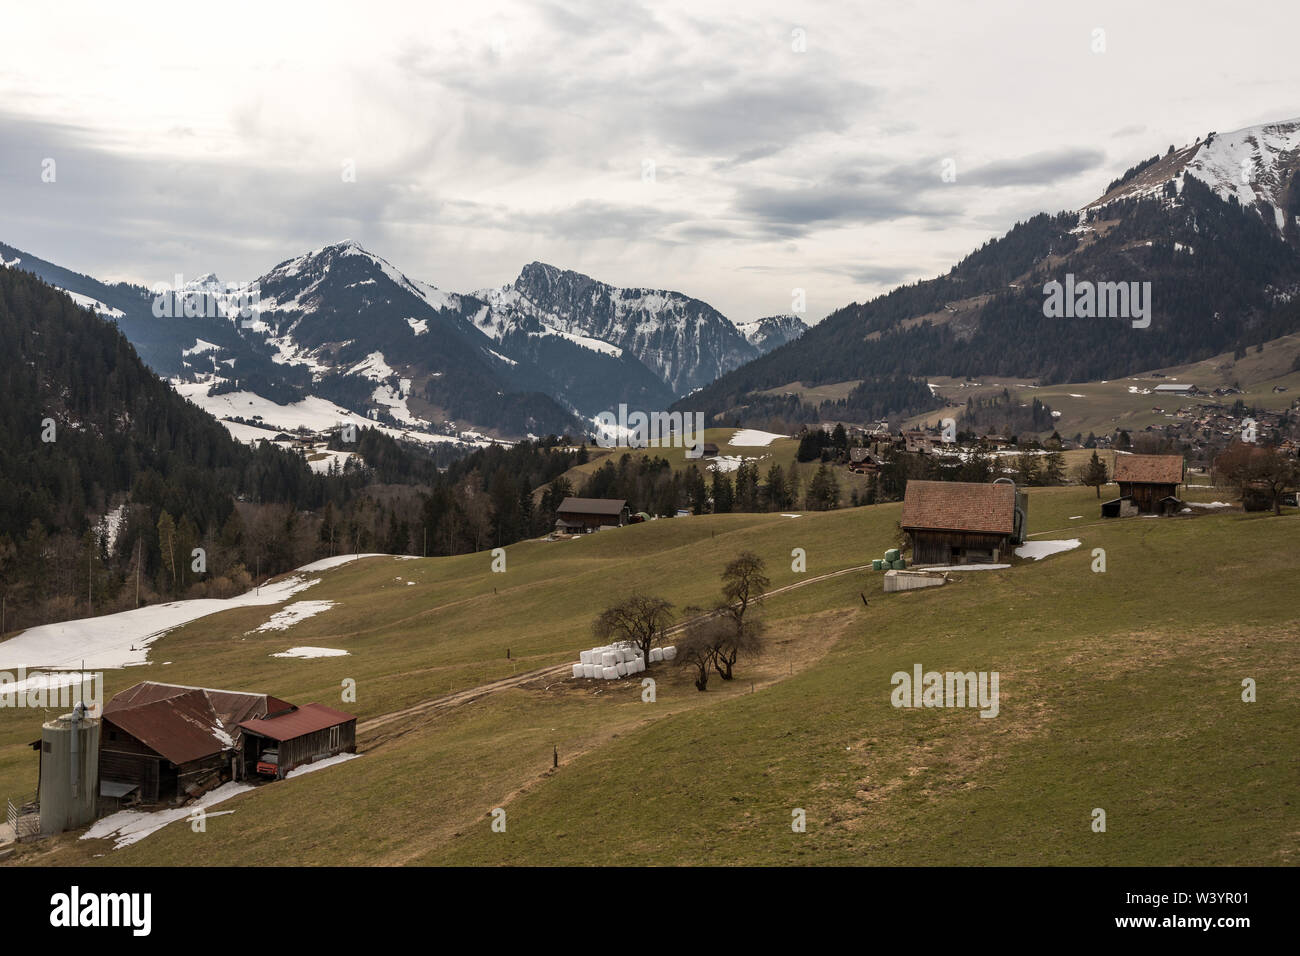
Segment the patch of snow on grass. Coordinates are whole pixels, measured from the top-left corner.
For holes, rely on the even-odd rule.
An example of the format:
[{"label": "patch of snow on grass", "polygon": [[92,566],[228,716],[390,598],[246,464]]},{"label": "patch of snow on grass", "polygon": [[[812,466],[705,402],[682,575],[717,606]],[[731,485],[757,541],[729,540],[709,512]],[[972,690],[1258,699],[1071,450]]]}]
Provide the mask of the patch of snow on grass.
[{"label": "patch of snow on grass", "polygon": [[377,553],[364,553],[359,555],[353,554],[338,555],[307,564],[298,569],[299,572],[316,572],[331,569],[361,558],[384,557],[391,557],[393,556]]},{"label": "patch of snow on grass", "polygon": [[741,429],[734,434],[728,443],[733,447],[766,447],[774,440],[787,437],[783,435],[752,429]]},{"label": "patch of snow on grass", "polygon": [[293,575],[239,596],[225,599],[200,599],[177,601],[91,618],[44,625],[28,629],[0,645],[0,670],[43,667],[54,668],[77,666],[84,662],[86,669],[101,670],[148,664],[149,645],[169,631],[203,617],[234,608],[279,604],[298,592],[320,582]]},{"label": "patch of snow on grass", "polygon": [[290,779],[310,773],[360,757],[360,754],[350,753],[342,753],[329,758],[298,767],[286,774],[284,779]]},{"label": "patch of snow on grass", "polygon": [[301,601],[290,604],[274,614],[266,623],[255,629],[253,633],[286,629],[301,621],[314,616],[333,607],[335,602],[328,600],[318,601]]},{"label": "patch of snow on grass", "polygon": [[1015,549],[1015,554],[1022,558],[1040,560],[1049,556],[1078,548],[1082,542],[1078,539],[1029,542]]},{"label": "patch of snow on grass", "polygon": [[80,839],[114,839],[114,850],[137,843],[171,823],[186,819],[197,809],[205,809],[220,803],[243,792],[253,789],[251,785],[231,781],[205,794],[195,802],[185,806],[150,812],[123,810],[97,821]]},{"label": "patch of snow on grass", "polygon": [[348,651],[339,649],[307,646],[291,647],[286,651],[273,654],[269,656],[280,658],[309,659],[330,657],[351,656]]}]

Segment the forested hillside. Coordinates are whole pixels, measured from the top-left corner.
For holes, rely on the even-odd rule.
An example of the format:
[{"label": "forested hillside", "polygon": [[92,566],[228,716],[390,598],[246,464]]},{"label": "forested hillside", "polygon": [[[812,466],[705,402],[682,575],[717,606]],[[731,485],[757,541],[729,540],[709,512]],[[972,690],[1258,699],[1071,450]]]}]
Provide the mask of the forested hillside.
[{"label": "forested hillside", "polygon": [[176,393],[148,369],[117,328],[24,270],[0,269],[0,463],[0,632],[179,597],[222,596],[246,589],[255,581],[321,557],[353,550],[404,553],[458,553],[536,533],[555,518],[531,509],[531,491],[573,465],[579,452],[556,450],[559,438],[481,450],[443,470],[426,450],[401,444],[377,430],[363,428],[346,448],[360,459],[338,475],[315,475],[301,457],[265,442],[252,447],[235,442],[223,425]]},{"label": "forested hillside", "polygon": [[[1138,371],[1203,359],[1223,351],[1244,348],[1300,328],[1300,255],[1254,210],[1221,198],[1200,180],[1186,176],[1179,192],[1172,184],[1164,194],[1120,200],[1084,213],[1039,214],[969,255],[945,275],[899,288],[867,303],[850,305],[830,315],[800,338],[732,372],[677,404],[682,410],[705,411],[714,423],[766,425],[774,416],[807,422],[823,418],[867,419],[936,407],[922,383],[926,376],[1016,376],[1046,384],[1116,378]],[[1068,274],[1094,282],[1150,282],[1152,314],[1149,328],[1134,328],[1129,318],[1045,318],[1043,284]],[[856,393],[840,403],[791,402],[790,396],[758,394],[800,381],[804,387],[865,379],[869,393]]]}]

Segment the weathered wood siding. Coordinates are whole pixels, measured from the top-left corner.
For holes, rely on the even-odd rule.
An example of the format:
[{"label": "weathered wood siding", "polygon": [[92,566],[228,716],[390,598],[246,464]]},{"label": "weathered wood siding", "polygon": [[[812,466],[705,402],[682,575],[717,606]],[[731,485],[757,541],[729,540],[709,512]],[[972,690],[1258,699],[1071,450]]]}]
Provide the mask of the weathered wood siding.
[{"label": "weathered wood siding", "polygon": [[1131,497],[1139,512],[1149,514],[1158,512],[1161,499],[1176,495],[1178,484],[1135,482],[1119,482],[1120,497]]},{"label": "weathered wood siding", "polygon": [[[278,776],[282,777],[297,767],[341,753],[354,753],[356,748],[356,719],[341,724],[280,742],[256,736],[246,730],[246,739],[251,747],[246,753],[255,761],[257,754],[266,749],[277,749],[279,755]],[[254,767],[250,764],[250,773]]]},{"label": "weathered wood siding", "polygon": [[1009,557],[1010,536],[988,533],[918,530],[908,531],[912,544],[912,563],[943,565],[1002,561]]}]

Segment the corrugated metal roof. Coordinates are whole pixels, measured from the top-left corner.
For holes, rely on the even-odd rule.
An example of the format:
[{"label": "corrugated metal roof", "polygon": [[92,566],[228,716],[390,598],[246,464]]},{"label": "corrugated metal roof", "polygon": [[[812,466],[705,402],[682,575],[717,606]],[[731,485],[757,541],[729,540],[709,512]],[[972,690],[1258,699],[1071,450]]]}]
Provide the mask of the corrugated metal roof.
[{"label": "corrugated metal roof", "polygon": [[227,728],[235,727],[241,721],[293,709],[292,704],[269,695],[145,681],[120,692],[104,705],[104,714],[179,696],[195,690],[202,691],[207,697],[213,709]]},{"label": "corrugated metal roof", "polygon": [[110,713],[106,710],[102,720],[125,731],[174,764],[183,764],[220,753],[232,747],[232,739],[223,727],[205,692],[199,688],[181,694],[135,706],[119,708]]},{"label": "corrugated metal roof", "polygon": [[355,720],[355,716],[318,703],[309,703],[290,713],[271,718],[248,720],[240,724],[241,728],[274,740],[281,741],[288,740]]},{"label": "corrugated metal roof", "polygon": [[621,513],[626,503],[626,499],[581,498],[576,497],[566,497],[557,509],[557,514],[569,513],[611,515],[617,515]]},{"label": "corrugated metal roof", "polygon": [[900,525],[904,528],[959,531],[982,533],[1013,534],[1015,529],[1016,488],[1008,483],[976,483],[912,480],[907,483]]},{"label": "corrugated metal roof", "polygon": [[[215,720],[214,728],[227,735],[230,747],[238,747],[242,733],[238,725],[243,721],[292,710],[294,705],[270,695],[144,681],[121,692],[104,705],[103,715],[107,718],[162,702],[184,698],[196,693],[202,696]],[[178,762],[158,746],[155,741],[165,742],[174,736],[165,727],[168,720],[188,722],[187,705],[183,705],[171,718],[165,717],[166,709],[149,710],[144,723],[127,718],[127,722],[139,724],[154,736],[147,740],[120,721],[113,721],[171,760]]]}]

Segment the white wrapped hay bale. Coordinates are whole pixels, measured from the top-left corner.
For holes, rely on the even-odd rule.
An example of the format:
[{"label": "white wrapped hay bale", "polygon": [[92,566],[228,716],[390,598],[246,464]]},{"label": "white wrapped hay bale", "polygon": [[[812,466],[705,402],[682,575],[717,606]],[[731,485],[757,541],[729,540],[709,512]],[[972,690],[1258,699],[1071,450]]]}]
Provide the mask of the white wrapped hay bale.
[{"label": "white wrapped hay bale", "polygon": [[616,666],[616,670],[619,677],[624,677],[628,676],[628,663],[621,661]]},{"label": "white wrapped hay bale", "polygon": [[572,665],[572,674],[573,678],[580,678],[584,676],[584,667],[589,666],[582,663],[577,663]]},{"label": "white wrapped hay bale", "polygon": [[580,654],[580,662],[583,664],[592,664],[592,651],[582,651]]},{"label": "white wrapped hay bale", "polygon": [[584,677],[590,679],[595,677],[596,669],[594,665],[590,663],[587,663],[582,665]]},{"label": "white wrapped hay bale", "polygon": [[675,646],[670,645],[664,647],[662,650],[662,659],[665,661],[671,661],[675,659],[676,653]]},{"label": "white wrapped hay bale", "polygon": [[602,666],[607,668],[615,666],[617,663],[617,655],[612,651],[605,651],[602,655]]},{"label": "white wrapped hay bale", "polygon": [[636,657],[634,664],[634,673],[639,673],[645,670],[645,661],[640,657]]},{"label": "white wrapped hay bale", "polygon": [[662,648],[652,648],[650,652],[650,662],[661,662],[663,659],[663,652]]},{"label": "white wrapped hay bale", "polygon": [[603,667],[603,678],[607,680],[613,680],[618,678],[619,676],[616,665]]}]

